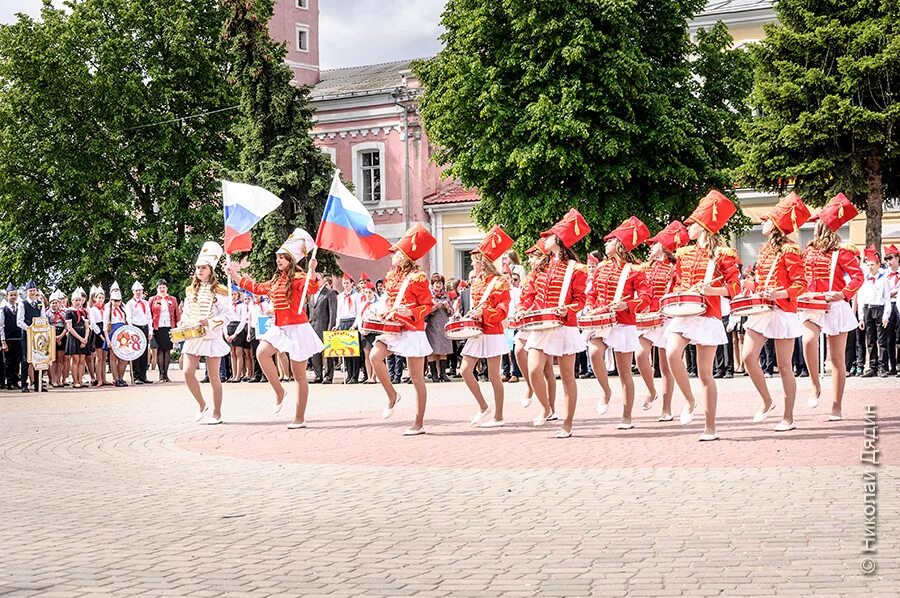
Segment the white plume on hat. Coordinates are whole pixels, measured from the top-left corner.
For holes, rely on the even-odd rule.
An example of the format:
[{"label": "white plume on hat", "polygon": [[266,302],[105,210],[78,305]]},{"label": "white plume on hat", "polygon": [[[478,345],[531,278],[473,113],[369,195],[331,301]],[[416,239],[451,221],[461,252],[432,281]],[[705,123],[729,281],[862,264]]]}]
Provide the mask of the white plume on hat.
[{"label": "white plume on hat", "polygon": [[66,297],[65,296],[60,290],[56,289],[51,294],[49,297],[50,302],[51,301],[64,299]]},{"label": "white plume on hat", "polygon": [[293,232],[283,244],[278,249],[275,253],[287,253],[291,255],[298,261],[305,256],[316,247],[315,241],[308,232],[301,228],[296,228]]},{"label": "white plume on hat", "polygon": [[[79,286],[73,291],[72,296],[72,298],[73,302],[75,298],[79,296],[86,298],[86,296],[85,292],[83,288]],[[93,293],[94,287],[92,287],[92,295]]]},{"label": "white plume on hat", "polygon": [[115,282],[111,285],[109,296],[111,300],[117,300],[121,301],[122,297],[121,290],[117,282]]},{"label": "white plume on hat", "polygon": [[143,286],[140,282],[136,280],[133,284],[131,288],[132,292],[139,290],[144,290]]},{"label": "white plume on hat", "polygon": [[196,266],[206,265],[214,269],[217,265],[223,253],[223,249],[216,241],[207,241],[203,245],[195,263]]}]

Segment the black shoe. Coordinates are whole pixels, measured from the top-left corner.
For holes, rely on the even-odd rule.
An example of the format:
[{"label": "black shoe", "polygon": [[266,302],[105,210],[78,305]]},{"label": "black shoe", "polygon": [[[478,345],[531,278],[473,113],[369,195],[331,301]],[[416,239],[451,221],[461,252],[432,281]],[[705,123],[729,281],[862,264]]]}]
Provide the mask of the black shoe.
[{"label": "black shoe", "polygon": [[146,378],[142,378],[143,385],[144,384],[153,384],[153,382],[149,380],[145,377]]},{"label": "black shoe", "polygon": [[359,383],[357,379],[352,378],[345,381],[346,384],[357,384]]},{"label": "black shoe", "polygon": [[892,376],[896,376],[898,372],[897,372],[896,368],[890,368],[887,373]]},{"label": "black shoe", "polygon": [[861,377],[866,378],[876,377],[877,375],[876,371],[869,369],[864,372],[861,376]]},{"label": "black shoe", "polygon": [[21,392],[24,393],[29,393],[30,391],[30,390],[27,385],[25,385],[21,387]]},{"label": "black shoe", "polygon": [[48,389],[49,385],[47,384],[43,384],[41,388],[41,392],[48,392]]},{"label": "black shoe", "polygon": [[724,375],[722,372],[718,371],[717,371],[713,373],[713,378],[718,379],[720,379],[724,377]]},{"label": "black shoe", "polygon": [[135,379],[134,384],[137,385],[141,385],[145,384],[145,382],[139,378],[137,379]]},{"label": "black shoe", "polygon": [[[322,378],[315,378],[309,383],[314,384],[320,384],[323,382]],[[259,380],[255,378],[250,380],[250,382],[259,382]]]},{"label": "black shoe", "polygon": [[324,384],[332,384],[332,379],[328,378],[324,378],[321,383]]},{"label": "black shoe", "polygon": [[806,371],[805,369],[800,372],[799,377],[809,377],[809,373],[807,369]]},{"label": "black shoe", "polygon": [[723,377],[726,379],[733,379],[734,377],[734,373],[730,372],[726,372]]},{"label": "black shoe", "polygon": [[392,385],[393,384],[399,384],[401,381],[402,380],[398,377],[393,377],[395,378],[391,378]]},{"label": "black shoe", "polygon": [[207,376],[201,380],[201,383],[209,383],[210,381],[209,377]]},{"label": "black shoe", "polygon": [[886,378],[888,377],[888,373],[886,371],[882,371],[879,373],[879,377],[882,378]]}]

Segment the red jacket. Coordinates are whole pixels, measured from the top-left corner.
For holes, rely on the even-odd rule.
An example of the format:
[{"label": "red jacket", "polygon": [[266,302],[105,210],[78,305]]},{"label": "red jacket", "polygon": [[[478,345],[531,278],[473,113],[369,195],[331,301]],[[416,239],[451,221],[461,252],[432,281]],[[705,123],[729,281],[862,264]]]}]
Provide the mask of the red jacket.
[{"label": "red jacket", "polygon": [[[587,309],[591,311],[610,305],[613,301],[625,263],[615,259],[605,259],[596,268],[593,273],[590,289],[587,293]],[[617,323],[625,325],[636,325],[636,314],[650,305],[650,294],[645,275],[640,266],[632,264],[631,269],[626,279],[620,299],[626,302],[628,308],[615,313]]]},{"label": "red jacket", "polygon": [[[709,260],[706,248],[702,248],[695,243],[678,249],[675,270],[675,291],[695,290],[695,286],[702,286]],[[716,251],[712,278],[714,287],[726,287],[728,297],[733,297],[740,292],[739,270],[737,264],[737,252],[732,248],[719,247]],[[706,311],[703,317],[712,317],[721,319],[721,298],[717,296],[705,297]]]},{"label": "red jacket", "polygon": [[485,278],[477,277],[471,286],[471,309],[477,308],[492,278],[496,280],[490,294],[481,307],[482,313],[481,319],[484,334],[504,334],[503,322],[507,318],[510,300],[509,284],[504,276],[498,275]]},{"label": "red jacket", "polygon": [[[829,288],[829,281],[831,274],[832,251],[824,252],[809,245],[806,249],[804,256],[804,271],[808,292],[823,293],[829,291],[841,291],[847,301],[851,300],[863,283],[864,276],[857,258],[852,251],[842,248],[837,249],[838,257],[831,288]],[[849,277],[849,283],[845,278]]]},{"label": "red jacket", "polygon": [[[280,277],[273,282],[269,281],[258,283],[245,276],[241,276],[237,283],[242,288],[249,291],[255,295],[267,295],[272,303],[275,316],[275,326],[283,326],[307,323],[308,321],[305,308],[300,314],[300,303],[306,278],[303,273],[295,273],[289,281],[287,273],[282,273]],[[318,291],[318,281],[311,278],[306,295],[312,295]],[[290,299],[288,301],[287,294],[288,283],[291,289]]]},{"label": "red jacket", "polygon": [[648,311],[657,313],[660,309],[660,300],[662,296],[670,292],[674,285],[675,264],[664,257],[662,260],[654,260],[643,264],[645,275],[650,293],[650,304]]},{"label": "red jacket", "polygon": [[152,320],[152,327],[154,330],[159,328],[159,317],[163,308],[167,307],[170,318],[170,327],[176,327],[180,317],[180,311],[178,301],[173,295],[167,295],[163,297],[155,294],[149,301]]},{"label": "red jacket", "polygon": [[414,271],[408,275],[410,279],[399,306],[408,308],[412,311],[412,316],[403,316],[394,312],[394,306],[398,295],[406,277],[395,269],[391,269],[385,279],[385,288],[387,295],[385,304],[386,310],[385,319],[400,322],[404,325],[405,330],[418,331],[424,331],[426,327],[425,317],[430,314],[433,306],[433,298],[427,276],[420,270]]},{"label": "red jacket", "polygon": [[[526,284],[523,290],[521,302],[524,310],[529,311],[556,308],[559,304],[559,299],[568,263],[554,257],[542,268],[538,268],[533,271],[531,284]],[[587,270],[583,264],[576,264],[573,273],[563,305],[566,309],[566,314],[564,322],[564,326],[577,327],[577,314],[584,308],[586,297]]]},{"label": "red jacket", "polygon": [[779,253],[770,243],[766,243],[758,253],[755,270],[755,292],[760,293],[764,291],[783,290],[788,291],[788,298],[775,300],[775,304],[784,312],[797,313],[797,297],[805,292],[807,287],[804,272],[803,258],[797,245],[793,243],[785,243]]}]

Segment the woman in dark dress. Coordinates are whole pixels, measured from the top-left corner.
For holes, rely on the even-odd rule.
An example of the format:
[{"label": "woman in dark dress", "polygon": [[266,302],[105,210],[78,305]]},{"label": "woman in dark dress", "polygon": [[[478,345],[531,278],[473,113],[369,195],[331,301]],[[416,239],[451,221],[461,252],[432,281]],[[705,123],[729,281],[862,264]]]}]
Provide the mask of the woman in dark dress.
[{"label": "woman in dark dress", "polygon": [[86,356],[92,353],[93,347],[90,341],[89,312],[84,308],[85,296],[83,289],[79,288],[72,294],[72,307],[66,312],[67,341],[65,353],[70,357],[74,388],[81,388],[86,366]]},{"label": "woman in dark dress", "polygon": [[426,337],[434,352],[426,359],[432,382],[450,382],[446,375],[447,355],[453,352],[453,342],[446,336],[445,327],[449,320],[451,313],[451,301],[445,290],[445,279],[441,274],[437,273],[431,275],[431,287],[433,302],[431,314],[426,317]]}]

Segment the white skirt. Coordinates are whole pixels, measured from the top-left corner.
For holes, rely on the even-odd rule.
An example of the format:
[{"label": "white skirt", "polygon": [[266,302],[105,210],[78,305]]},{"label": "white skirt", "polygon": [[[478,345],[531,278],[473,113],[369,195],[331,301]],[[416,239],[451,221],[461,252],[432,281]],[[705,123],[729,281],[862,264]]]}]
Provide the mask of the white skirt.
[{"label": "white skirt", "polygon": [[689,341],[692,345],[713,346],[727,344],[727,335],[721,318],[701,316],[683,316],[671,318],[667,334],[679,334]]},{"label": "white skirt", "polygon": [[663,325],[643,332],[640,336],[647,340],[651,341],[653,346],[661,349],[665,349],[672,320],[670,317],[664,320]]},{"label": "white skirt", "polygon": [[282,326],[271,326],[267,332],[259,338],[269,343],[280,352],[287,353],[291,361],[303,362],[324,349],[324,345],[309,323]]},{"label": "white skirt", "polygon": [[748,317],[744,325],[745,329],[752,330],[762,335],[768,339],[792,339],[801,336],[803,331],[801,323],[797,313],[791,313],[782,311],[781,309],[775,308],[769,312],[762,314]]},{"label": "white skirt", "polygon": [[221,330],[211,338],[203,337],[186,340],[183,347],[183,352],[189,355],[209,357],[221,357],[230,354],[230,347],[224,339]]},{"label": "white skirt", "polygon": [[394,334],[386,335],[377,338],[376,342],[382,342],[388,350],[395,354],[405,357],[426,357],[432,354],[433,350],[427,339],[425,331],[414,331],[404,330],[398,335]]},{"label": "white skirt", "polygon": [[557,357],[567,355],[577,354],[585,350],[584,341],[578,329],[573,326],[561,326],[554,329],[539,331],[530,331],[525,348],[529,350],[535,349],[543,351],[545,354]]},{"label": "white skirt", "polygon": [[803,311],[799,312],[800,323],[810,321],[819,326],[823,333],[829,336],[834,336],[851,331],[858,327],[858,321],[850,304],[845,301],[837,301],[839,302],[830,303],[827,311],[823,313],[817,312]]},{"label": "white skirt", "polygon": [[500,356],[509,352],[506,337],[502,334],[482,334],[481,336],[468,339],[465,344],[461,352],[462,355],[477,358],[488,358]]},{"label": "white skirt", "polygon": [[591,338],[598,338],[602,340],[606,346],[616,352],[623,353],[636,352],[639,348],[639,337],[636,325],[626,325],[618,323],[611,328],[601,331],[595,331]]},{"label": "white skirt", "polygon": [[530,331],[526,330],[517,330],[514,336],[514,341],[520,341],[524,344],[527,343],[530,333]]}]

